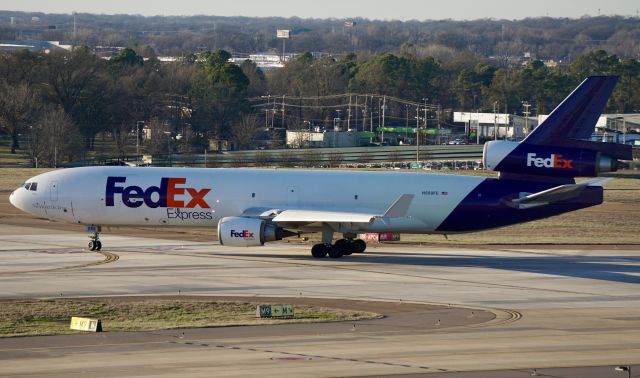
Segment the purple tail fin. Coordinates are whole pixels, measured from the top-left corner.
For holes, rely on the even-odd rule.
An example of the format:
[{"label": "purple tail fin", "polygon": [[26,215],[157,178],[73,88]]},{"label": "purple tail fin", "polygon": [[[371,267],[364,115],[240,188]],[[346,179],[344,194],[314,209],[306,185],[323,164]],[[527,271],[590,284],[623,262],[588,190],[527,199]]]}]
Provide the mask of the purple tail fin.
[{"label": "purple tail fin", "polygon": [[548,118],[522,141],[527,144],[542,145],[566,145],[562,142],[571,139],[589,139],[595,128],[597,121],[605,107],[608,100],[618,79],[614,76],[592,76],[587,78],[551,112]]}]

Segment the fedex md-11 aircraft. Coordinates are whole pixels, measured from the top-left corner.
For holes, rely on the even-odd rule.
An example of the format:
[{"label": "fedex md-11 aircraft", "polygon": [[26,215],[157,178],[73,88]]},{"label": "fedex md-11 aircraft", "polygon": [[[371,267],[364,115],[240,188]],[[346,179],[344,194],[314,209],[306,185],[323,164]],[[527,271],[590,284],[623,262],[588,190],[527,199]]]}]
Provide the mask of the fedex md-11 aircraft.
[{"label": "fedex md-11 aircraft", "polygon": [[[56,170],[33,177],[10,195],[10,202],[16,207],[35,216],[84,225],[92,232],[89,250],[100,250],[102,246],[99,236],[101,226],[205,226],[216,227],[220,244],[227,246],[258,246],[306,231],[322,231],[322,242],[311,247],[311,256],[336,258],[365,251],[366,243],[356,237],[361,232],[433,233],[446,234],[477,231],[540,219],[600,204],[603,200],[602,178],[575,183],[575,177],[595,177],[602,172],[616,171],[618,160],[631,160],[631,146],[588,141],[618,78],[597,76],[587,78],[533,131],[522,142],[492,141],[485,144],[483,154],[484,168],[500,172],[498,178],[423,173],[242,169],[95,167]],[[334,242],[335,233],[343,236]]]}]

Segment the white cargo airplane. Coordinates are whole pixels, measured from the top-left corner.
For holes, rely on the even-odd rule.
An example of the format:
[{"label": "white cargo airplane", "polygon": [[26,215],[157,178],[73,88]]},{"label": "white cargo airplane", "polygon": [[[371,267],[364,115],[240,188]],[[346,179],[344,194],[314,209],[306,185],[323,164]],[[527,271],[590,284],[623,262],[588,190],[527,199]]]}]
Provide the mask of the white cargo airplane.
[{"label": "white cargo airplane", "polygon": [[[603,203],[603,190],[599,178],[576,184],[574,176],[593,176],[616,169],[618,159],[631,159],[630,146],[587,141],[616,81],[616,77],[589,77],[568,96],[545,121],[521,142],[493,141],[484,145],[485,168],[501,172],[499,178],[420,173],[246,169],[92,167],[58,170],[33,177],[10,195],[10,202],[16,207],[35,216],[85,225],[91,233],[90,250],[101,250],[100,226],[216,226],[220,243],[226,246],[256,246],[297,234],[293,231],[322,231],[322,243],[313,246],[311,252],[314,257],[340,257],[365,250],[366,244],[355,236],[361,232],[436,233],[445,234],[483,230],[547,217]],[[343,235],[333,244],[334,233]]]}]

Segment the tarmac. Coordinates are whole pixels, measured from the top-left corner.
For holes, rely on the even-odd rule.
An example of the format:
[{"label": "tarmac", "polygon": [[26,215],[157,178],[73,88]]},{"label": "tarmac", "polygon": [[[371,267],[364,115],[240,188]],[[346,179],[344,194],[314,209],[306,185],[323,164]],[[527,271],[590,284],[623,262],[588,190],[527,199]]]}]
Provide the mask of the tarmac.
[{"label": "tarmac", "polygon": [[308,246],[300,243],[276,243],[257,248],[230,248],[206,241],[183,240],[160,233],[138,236],[133,230],[114,230],[102,236],[104,254],[86,251],[87,237],[80,228],[39,221],[29,224],[0,223],[0,299],[151,296],[188,296],[291,301],[378,312],[386,315],[383,319],[352,322],[228,327],[137,332],[108,332],[93,334],[8,338],[0,339],[0,376],[31,376],[65,377],[80,376],[124,377],[160,376],[251,377],[419,376],[461,378],[546,376],[551,377],[627,377],[613,368],[618,365],[632,365],[633,377],[640,376],[640,249],[639,246],[576,246],[563,248],[540,246],[423,246],[394,244],[370,245],[366,253],[335,259],[312,259]]}]

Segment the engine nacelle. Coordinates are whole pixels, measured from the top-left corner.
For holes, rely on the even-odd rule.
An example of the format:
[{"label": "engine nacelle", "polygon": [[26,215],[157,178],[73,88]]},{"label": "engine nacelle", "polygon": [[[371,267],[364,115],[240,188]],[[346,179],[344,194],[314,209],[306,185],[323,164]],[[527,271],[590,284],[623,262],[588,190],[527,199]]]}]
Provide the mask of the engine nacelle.
[{"label": "engine nacelle", "polygon": [[483,164],[486,169],[502,172],[535,175],[571,177],[596,177],[599,173],[617,171],[618,160],[594,150],[577,148],[545,146],[506,141],[491,141],[484,144],[483,157]]},{"label": "engine nacelle", "polygon": [[280,240],[283,238],[283,230],[280,228],[261,219],[240,217],[224,217],[218,223],[218,236],[219,240],[222,245],[247,247],[252,246],[261,246],[266,242]]}]

